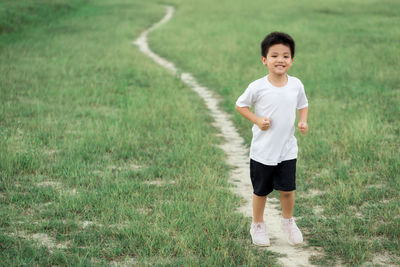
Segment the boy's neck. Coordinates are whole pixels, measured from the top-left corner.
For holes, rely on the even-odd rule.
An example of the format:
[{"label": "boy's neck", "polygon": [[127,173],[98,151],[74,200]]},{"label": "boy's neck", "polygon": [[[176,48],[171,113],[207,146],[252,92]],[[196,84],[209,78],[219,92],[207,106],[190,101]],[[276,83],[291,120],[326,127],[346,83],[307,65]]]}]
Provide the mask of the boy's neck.
[{"label": "boy's neck", "polygon": [[268,76],[268,81],[273,85],[277,87],[282,87],[286,85],[288,80],[287,75],[286,73],[281,75],[271,74],[271,72]]}]

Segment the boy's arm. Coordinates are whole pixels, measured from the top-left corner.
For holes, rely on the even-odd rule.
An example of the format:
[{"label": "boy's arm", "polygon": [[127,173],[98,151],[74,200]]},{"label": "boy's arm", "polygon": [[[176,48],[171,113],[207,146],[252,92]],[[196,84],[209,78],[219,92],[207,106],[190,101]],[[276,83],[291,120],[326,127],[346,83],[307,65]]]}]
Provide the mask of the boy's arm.
[{"label": "boy's arm", "polygon": [[298,110],[299,119],[298,128],[302,134],[306,134],[308,130],[307,118],[308,116],[308,107],[303,108]]},{"label": "boy's arm", "polygon": [[237,105],[236,104],[235,108],[239,113],[250,121],[254,124],[255,124],[262,130],[266,130],[270,128],[270,121],[268,118],[264,117],[259,117],[252,112],[249,107],[240,107]]}]

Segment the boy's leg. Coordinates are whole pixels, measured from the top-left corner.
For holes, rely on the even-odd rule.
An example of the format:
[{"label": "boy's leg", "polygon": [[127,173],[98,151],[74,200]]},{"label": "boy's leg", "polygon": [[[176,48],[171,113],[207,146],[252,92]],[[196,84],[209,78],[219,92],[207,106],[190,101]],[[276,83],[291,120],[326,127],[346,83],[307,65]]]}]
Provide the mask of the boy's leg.
[{"label": "boy's leg", "polygon": [[273,191],[273,178],[274,166],[268,166],[260,163],[250,159],[250,176],[253,188],[253,196],[252,200],[253,214],[253,222],[255,223],[264,222],[263,217],[265,205],[266,203],[267,195]]},{"label": "boy's leg", "polygon": [[278,168],[277,177],[275,185],[280,194],[280,199],[282,210],[282,218],[281,220],[283,229],[286,233],[289,244],[294,245],[302,244],[303,240],[302,234],[300,230],[297,226],[293,217],[293,212],[295,201],[295,191],[296,187],[295,183],[296,163],[296,159],[292,160],[284,161],[278,164]]},{"label": "boy's leg", "polygon": [[263,222],[263,216],[266,202],[267,196],[258,196],[254,194],[253,195],[253,199],[252,203],[253,209],[253,221],[254,223],[258,223]]},{"label": "boy's leg", "polygon": [[281,220],[283,229],[286,233],[289,244],[294,245],[298,245],[302,243],[303,242],[303,238],[302,234],[300,230],[297,226],[293,217],[293,213],[295,196],[294,191],[279,191],[280,193],[280,198],[282,210],[282,218]]},{"label": "boy's leg", "polygon": [[296,158],[291,160],[283,161],[278,164],[275,178],[274,183],[274,188],[279,191],[280,195],[280,199],[282,210],[282,217],[287,219],[292,218],[295,200],[296,178]]},{"label": "boy's leg", "polygon": [[263,217],[267,196],[273,189],[273,181],[272,177],[273,169],[271,166],[264,165],[253,160],[250,160],[250,177],[252,182],[253,188],[253,199],[252,203],[253,211],[253,221],[250,228],[250,232],[252,239],[253,244],[260,246],[270,246],[270,241],[267,232]]},{"label": "boy's leg", "polygon": [[263,215],[267,196],[259,196],[255,194],[253,194],[253,199],[252,203],[253,207],[253,221],[250,228],[250,232],[252,239],[253,244],[260,246],[268,246],[270,245],[270,241],[266,230],[266,226],[263,220]]},{"label": "boy's leg", "polygon": [[280,199],[282,210],[282,216],[283,218],[288,219],[292,218],[293,214],[294,205],[295,201],[295,191],[279,191],[280,195]]}]

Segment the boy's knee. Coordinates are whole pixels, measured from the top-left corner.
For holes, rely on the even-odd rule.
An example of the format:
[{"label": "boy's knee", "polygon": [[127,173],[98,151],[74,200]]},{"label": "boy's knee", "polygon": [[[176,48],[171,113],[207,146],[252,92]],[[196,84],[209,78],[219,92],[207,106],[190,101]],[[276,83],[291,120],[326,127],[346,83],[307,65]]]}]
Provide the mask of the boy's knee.
[{"label": "boy's knee", "polygon": [[253,197],[259,199],[263,199],[267,198],[267,195],[263,194],[261,195],[254,193],[253,192]]},{"label": "boy's knee", "polygon": [[283,197],[290,197],[294,195],[294,191],[278,191],[280,192],[280,196]]}]

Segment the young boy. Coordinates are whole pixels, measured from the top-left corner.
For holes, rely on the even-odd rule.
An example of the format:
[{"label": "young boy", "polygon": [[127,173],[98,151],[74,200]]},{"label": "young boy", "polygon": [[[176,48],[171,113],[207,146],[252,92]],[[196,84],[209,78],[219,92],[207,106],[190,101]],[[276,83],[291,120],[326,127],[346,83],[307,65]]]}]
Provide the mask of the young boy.
[{"label": "young boy", "polygon": [[[305,94],[304,87],[300,80],[286,74],[292,65],[295,51],[295,44],[293,40],[288,34],[279,32],[272,32],[261,42],[261,60],[268,69],[268,75],[251,83],[245,91],[238,99],[236,103],[236,110],[254,124],[252,129],[253,135],[250,151],[250,175],[253,188],[253,220],[250,231],[253,244],[260,246],[269,246],[270,242],[263,219],[263,215],[267,197],[274,189],[279,191],[282,210],[282,216],[281,220],[283,229],[287,235],[288,242],[292,245],[297,245],[303,243],[303,237],[293,218],[293,214],[296,186],[295,182],[296,162],[298,149],[296,139],[294,135],[295,127],[296,109],[298,110],[299,118],[298,128],[303,135],[308,131],[307,119],[308,111],[308,101]],[[254,114],[249,108],[254,105]]]}]

